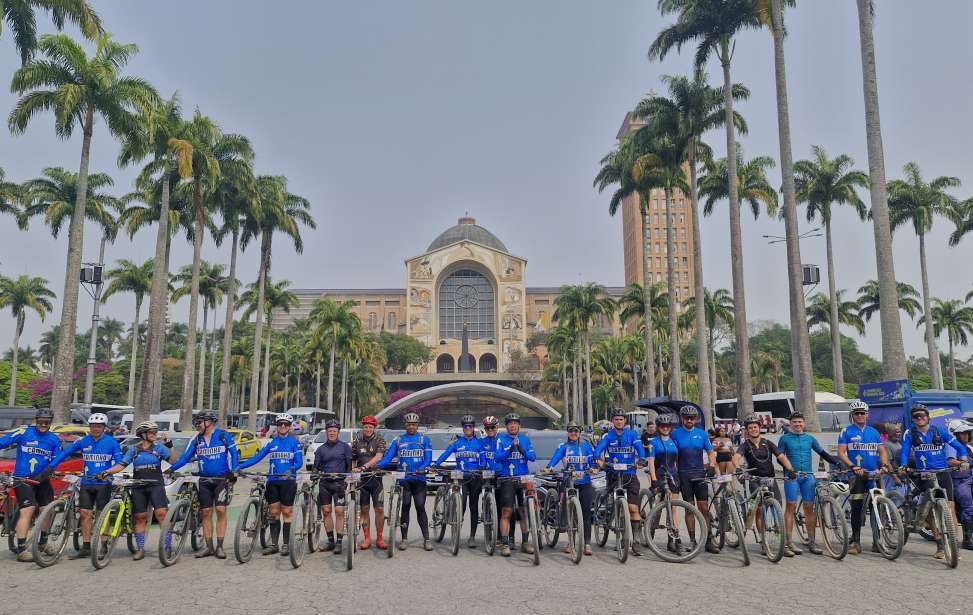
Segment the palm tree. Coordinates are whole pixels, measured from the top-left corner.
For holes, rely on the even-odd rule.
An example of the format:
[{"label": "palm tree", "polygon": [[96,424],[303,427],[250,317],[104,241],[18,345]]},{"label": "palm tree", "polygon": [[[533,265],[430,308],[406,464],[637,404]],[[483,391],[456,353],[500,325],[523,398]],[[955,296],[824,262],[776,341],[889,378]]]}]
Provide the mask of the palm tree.
[{"label": "palm tree", "polygon": [[[944,300],[935,298],[931,312],[937,338],[945,331],[947,335],[949,349],[950,375],[953,390],[958,390],[955,360],[954,345],[958,343],[964,346],[968,345],[968,336],[973,333],[973,308],[966,306],[959,300]],[[919,319],[919,324],[924,324],[924,316]]]},{"label": "palm tree", "polygon": [[157,99],[157,94],[147,82],[137,77],[123,77],[118,73],[137,51],[136,45],[117,43],[107,34],[99,36],[95,55],[89,57],[78,43],[64,35],[44,35],[37,45],[45,60],[29,59],[14,75],[10,89],[21,96],[7,120],[12,133],[22,134],[32,119],[43,111],[52,111],[55,118],[55,131],[60,138],[70,138],[79,125],[83,133],[80,165],[77,182],[77,194],[70,225],[64,291],[62,295],[61,332],[54,372],[55,383],[51,403],[57,422],[67,422],[74,367],[74,340],[77,323],[78,292],[82,253],[91,139],[96,115],[100,115],[112,136],[120,136],[130,132],[134,122],[132,112],[152,105]]},{"label": "palm tree", "polygon": [[152,258],[139,265],[126,259],[119,259],[115,268],[107,271],[104,278],[109,282],[102,296],[102,301],[107,302],[108,298],[115,294],[125,292],[133,293],[135,300],[135,312],[132,325],[130,366],[128,386],[127,405],[132,406],[134,401],[135,384],[138,350],[138,336],[141,306],[145,296],[151,289],[154,264]]},{"label": "palm tree", "polygon": [[[816,325],[827,326],[832,332],[832,339],[835,336],[833,332],[840,329],[840,325],[852,326],[861,337],[865,333],[865,323],[861,315],[859,302],[852,300],[843,300],[842,295],[844,291],[839,289],[835,291],[834,295],[837,306],[837,326],[833,326],[832,301],[830,297],[822,293],[818,293],[811,297],[806,309],[807,317],[807,327],[810,328]],[[836,394],[844,395],[844,389],[836,389]],[[840,330],[838,334],[840,340]]]},{"label": "palm tree", "polygon": [[86,37],[93,40],[104,32],[100,18],[87,0],[4,0],[0,5],[0,34],[2,34],[2,22],[5,21],[14,35],[14,44],[21,57],[22,64],[26,64],[37,49],[36,9],[50,10],[50,17],[55,27],[59,30],[63,29],[65,22],[69,21],[77,25]]},{"label": "palm tree", "polygon": [[13,182],[7,181],[4,170],[0,167],[0,213],[11,215],[17,220],[18,227],[22,230],[26,230],[28,225],[26,216],[24,216],[22,207],[25,199],[24,190],[22,186]]},{"label": "palm tree", "polygon": [[749,349],[747,342],[747,328],[742,257],[742,234],[740,224],[737,159],[732,153],[737,151],[732,97],[733,85],[730,69],[735,37],[741,30],[759,28],[759,20],[756,14],[754,0],[659,0],[659,9],[664,14],[677,13],[676,23],[663,29],[650,46],[648,58],[662,61],[669,52],[681,50],[683,45],[696,43],[695,67],[703,67],[712,54],[716,54],[722,67],[726,141],[728,156],[728,186],[733,292],[736,309],[734,313],[737,340],[736,367],[738,410],[741,417],[753,412]]},{"label": "palm tree", "polygon": [[752,362],[752,368],[754,384],[756,389],[762,389],[762,392],[767,393],[776,391],[780,388],[781,366],[781,362],[780,358],[777,354],[770,352],[758,352],[753,355]]},{"label": "palm tree", "polygon": [[[552,363],[558,365],[561,382],[561,389],[564,412],[566,421],[579,421],[583,419],[579,416],[577,404],[572,407],[569,403],[568,366],[572,364],[572,380],[574,378],[572,357],[576,354],[575,348],[577,341],[574,331],[565,326],[555,325],[550,330],[547,345],[548,352]],[[638,291],[640,298],[644,296],[640,287]]]},{"label": "palm tree", "polygon": [[[873,314],[880,312],[880,292],[878,280],[870,280],[858,290],[858,300],[861,315],[866,322],[870,320]],[[914,287],[904,282],[897,282],[898,307],[912,319],[918,314],[922,312],[922,306],[918,299],[920,294]]]},{"label": "palm tree", "polygon": [[360,318],[351,310],[358,305],[357,301],[351,300],[345,301],[340,304],[331,299],[319,299],[314,304],[309,315],[309,320],[314,324],[311,336],[311,344],[318,349],[329,348],[329,361],[327,395],[327,410],[333,413],[334,385],[334,371],[336,357],[340,340],[346,332],[356,328],[360,328]]},{"label": "palm tree", "polygon": [[933,388],[943,388],[943,379],[936,342],[929,316],[931,312],[930,296],[925,243],[925,235],[931,230],[935,215],[950,216],[958,200],[946,192],[946,189],[960,186],[960,181],[957,177],[945,176],[938,177],[929,182],[924,181],[917,163],[908,162],[903,169],[906,179],[890,181],[888,188],[888,203],[890,223],[893,231],[910,222],[919,240],[919,258],[922,282],[923,313],[925,317],[925,334],[930,365],[930,375]]},{"label": "palm tree", "polygon": [[[656,331],[655,323],[667,320],[668,300],[668,294],[660,282],[649,286],[649,292],[645,293],[640,284],[634,283],[627,287],[618,302],[620,320],[624,323],[634,317],[642,318],[638,327],[643,336],[651,339]],[[647,376],[651,373],[653,382],[655,382],[657,367],[655,355],[650,361],[647,352],[645,361]],[[644,317],[645,312],[649,313],[652,326],[646,327]],[[648,309],[645,301],[646,293],[648,297]],[[660,358],[662,353],[657,353]]]},{"label": "palm tree", "polygon": [[[266,409],[269,397],[270,357],[272,347],[271,336],[272,332],[274,311],[279,310],[286,313],[300,304],[296,295],[290,290],[291,282],[287,280],[272,281],[268,278],[263,297],[263,307],[267,325],[267,333],[264,350],[263,381],[261,392],[262,406]],[[246,307],[242,317],[247,321],[257,308],[260,300],[258,283],[252,283],[240,298],[240,304]]]},{"label": "palm tree", "polygon": [[[28,344],[26,347],[18,348],[17,352],[20,364],[27,364],[30,368],[35,369],[40,359],[37,351]],[[13,361],[14,349],[12,348],[6,351],[3,356],[3,360],[8,361]]]},{"label": "palm tree", "polygon": [[[24,210],[24,215],[28,217],[43,215],[45,224],[50,227],[51,234],[57,238],[66,221],[70,224],[78,196],[78,175],[60,167],[48,167],[43,170],[42,177],[30,180],[24,183],[24,195],[28,204]],[[87,187],[85,218],[106,228],[114,227],[117,221],[115,217],[122,209],[121,200],[102,190],[114,185],[112,178],[105,173],[89,173]]]},{"label": "palm tree", "polygon": [[[816,144],[812,149],[813,159],[798,161],[794,166],[797,200],[807,205],[807,219],[810,223],[819,216],[825,228],[831,321],[838,321],[838,300],[836,294],[836,275],[833,252],[832,229],[832,205],[851,205],[862,220],[866,220],[867,208],[857,193],[857,188],[865,188],[868,184],[868,177],[865,173],[852,169],[854,162],[848,155],[840,155],[833,159],[829,158],[826,151]],[[840,334],[837,328],[831,329],[835,393],[844,396],[844,376],[841,349]]]},{"label": "palm tree", "polygon": [[[203,409],[205,363],[208,344],[207,330],[209,313],[222,300],[223,294],[222,288],[226,285],[226,279],[223,275],[224,267],[220,264],[212,264],[204,260],[200,260],[196,287],[198,294],[203,300],[203,342],[201,346],[195,407],[191,403],[188,407],[190,412],[194,409]],[[174,302],[192,293],[194,265],[187,265],[173,278],[183,284],[172,293],[172,301]],[[187,357],[189,352],[187,342]]]},{"label": "palm tree", "polygon": [[[711,293],[709,289],[704,289],[703,303],[708,325],[708,347],[709,351],[708,360],[710,364],[710,378],[711,398],[715,401],[717,397],[717,385],[715,352],[714,345],[716,329],[722,323],[732,328],[734,324],[732,294],[726,289],[717,289]],[[688,310],[696,311],[696,297],[691,297],[688,304]]]},{"label": "palm tree", "polygon": [[109,361],[114,360],[115,356],[115,346],[121,342],[125,329],[123,322],[113,318],[107,317],[100,320],[98,331],[98,343],[104,346]]},{"label": "palm tree", "polygon": [[59,335],[60,331],[59,327],[55,325],[46,331],[41,335],[38,349],[39,357],[41,364],[49,369],[53,366],[55,359],[59,342]]},{"label": "palm tree", "polygon": [[15,326],[11,372],[11,379],[8,406],[16,406],[16,396],[18,357],[20,337],[24,328],[28,308],[37,313],[43,321],[49,311],[54,308],[51,300],[55,298],[55,293],[47,287],[47,279],[22,275],[15,279],[0,276],[0,309],[9,307],[15,319]]}]

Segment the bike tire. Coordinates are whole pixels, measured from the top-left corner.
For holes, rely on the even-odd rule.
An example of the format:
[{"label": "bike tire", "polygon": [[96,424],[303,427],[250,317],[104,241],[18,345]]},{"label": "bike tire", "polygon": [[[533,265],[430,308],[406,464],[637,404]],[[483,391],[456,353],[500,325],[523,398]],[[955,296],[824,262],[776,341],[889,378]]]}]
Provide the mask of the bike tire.
[{"label": "bike tire", "polygon": [[554,489],[549,489],[546,494],[544,500],[542,519],[542,529],[544,536],[544,542],[545,546],[552,548],[557,545],[560,535],[560,521],[559,500],[560,494]]},{"label": "bike tire", "polygon": [[[706,528],[705,516],[695,506],[683,500],[669,500],[669,507],[664,499],[655,504],[649,512],[649,516],[642,523],[651,523],[655,528],[664,530],[668,539],[670,532],[670,528],[676,525],[680,517],[692,516],[695,520],[697,528]],[[649,541],[647,546],[659,559],[671,563],[685,563],[699,555],[705,547],[705,539],[696,541],[690,550],[678,553],[674,553],[659,545],[654,539]],[[677,513],[678,508],[684,511],[682,515]]]},{"label": "bike tire", "polygon": [[594,506],[593,506],[597,520],[596,524],[593,518],[593,530],[595,534],[596,543],[600,548],[604,548],[608,541],[610,531],[611,515],[611,511],[608,509],[607,498],[605,494],[601,494],[596,499]]},{"label": "bike tire", "polygon": [[293,568],[298,569],[302,564],[304,559],[306,548],[306,524],[305,522],[308,503],[306,498],[300,496],[300,501],[293,509],[290,535],[288,541],[288,554],[289,560]]},{"label": "bike tire", "polygon": [[105,568],[110,562],[118,536],[110,533],[104,535],[103,530],[111,531],[117,521],[117,516],[122,513],[122,499],[112,499],[101,513],[93,527],[92,536],[91,561],[94,568],[99,570]]},{"label": "bike tire", "polygon": [[799,499],[796,506],[794,524],[801,542],[806,543],[809,537],[808,534],[807,521],[803,506],[803,499]]},{"label": "bike tire", "polygon": [[387,526],[388,535],[387,546],[387,554],[388,558],[394,557],[396,546],[396,533],[399,529],[401,510],[401,493],[393,488],[390,493],[388,510],[389,516]]},{"label": "bike tire", "polygon": [[939,498],[934,501],[934,518],[939,530],[942,540],[943,548],[945,556],[944,561],[948,568],[956,568],[959,560],[956,529],[950,509],[948,500]]},{"label": "bike tire", "polygon": [[579,564],[582,558],[584,545],[584,539],[583,516],[580,500],[577,496],[573,496],[566,501],[566,522],[568,543],[571,548],[571,559],[574,564]]},{"label": "bike tire", "polygon": [[346,566],[346,570],[352,570],[354,566],[355,553],[357,549],[357,518],[358,516],[357,503],[353,498],[346,501],[344,525],[344,539],[348,542],[344,547]]},{"label": "bike tire", "polygon": [[190,545],[193,552],[200,550],[205,546],[205,538],[202,532],[202,524],[201,520],[197,520],[197,521],[190,536]]},{"label": "bike tire", "polygon": [[878,544],[883,557],[891,561],[897,559],[902,552],[905,542],[905,532],[900,512],[892,499],[884,496],[874,497],[874,504],[878,512],[879,519],[875,520],[879,528]]},{"label": "bike tire", "polygon": [[306,513],[305,524],[307,529],[305,539],[307,543],[307,552],[313,554],[318,550],[321,520],[319,517],[319,511],[315,495],[308,494],[309,505]]},{"label": "bike tire", "polygon": [[[654,496],[651,490],[647,489],[642,489],[639,496],[640,502],[640,518],[644,520],[649,518],[649,513],[652,509]],[[647,547],[650,541],[650,529],[648,524],[643,522],[641,528],[641,535],[637,538],[640,542],[642,546]]]},{"label": "bike tire", "polygon": [[441,543],[444,539],[447,527],[447,498],[445,494],[447,490],[446,486],[441,486],[436,490],[436,494],[432,517],[432,528],[436,542]]},{"label": "bike tire", "polygon": [[35,537],[31,542],[31,548],[35,563],[42,568],[51,566],[58,562],[66,548],[68,535],[72,532],[72,524],[69,515],[73,515],[73,507],[69,509],[64,499],[58,499],[48,504],[42,509],[35,522],[35,528],[49,527],[46,548],[42,548],[37,537],[40,533],[35,531]]},{"label": "bike tire", "polygon": [[533,545],[532,564],[537,567],[540,563],[540,553],[541,543],[540,538],[539,515],[536,497],[527,497],[527,512],[530,535],[529,537]]},{"label": "bike tire", "polygon": [[749,552],[746,543],[746,527],[744,522],[742,513],[736,500],[732,499],[728,501],[728,515],[733,531],[735,541],[739,549],[744,566],[749,566],[751,562]]},{"label": "bike tire", "polygon": [[816,504],[818,511],[818,523],[820,527],[824,544],[830,556],[836,560],[843,560],[848,552],[850,535],[849,526],[842,509],[833,496],[823,495],[818,497]]},{"label": "bike tire", "polygon": [[484,542],[485,552],[490,556],[494,555],[496,548],[497,533],[496,516],[496,504],[495,497],[492,491],[486,491],[482,499],[482,507],[481,522],[483,526]]},{"label": "bike tire", "polygon": [[[763,542],[765,554],[769,561],[777,564],[783,557],[786,544],[786,530],[781,505],[774,497],[764,498],[760,505],[760,513],[763,517]],[[779,543],[772,546],[770,541],[773,536]]]},{"label": "bike tire", "polygon": [[188,498],[178,498],[174,505],[170,507],[160,529],[158,556],[163,566],[168,567],[177,563],[181,556],[185,543],[192,531],[191,504]]},{"label": "bike tire", "polygon": [[235,557],[240,564],[249,562],[255,549],[258,535],[261,531],[261,501],[257,498],[250,498],[244,506],[237,520],[234,532],[234,541],[233,545]]},{"label": "bike tire", "polygon": [[622,498],[614,498],[613,530],[615,534],[615,546],[616,556],[623,565],[627,561],[632,539],[631,523],[630,510],[629,512],[627,501]]},{"label": "bike tire", "polygon": [[461,492],[457,491],[450,496],[451,507],[450,516],[452,517],[450,520],[451,544],[451,553],[454,557],[458,554],[460,545],[462,524],[463,501]]}]

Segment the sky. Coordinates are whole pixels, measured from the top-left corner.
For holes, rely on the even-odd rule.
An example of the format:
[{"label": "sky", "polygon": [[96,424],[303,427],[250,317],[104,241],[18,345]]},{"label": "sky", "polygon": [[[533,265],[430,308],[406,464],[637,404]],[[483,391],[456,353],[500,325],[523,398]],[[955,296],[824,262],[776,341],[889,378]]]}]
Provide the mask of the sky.
[{"label": "sky", "polygon": [[[653,37],[673,19],[659,15],[654,1],[616,0],[610,4],[576,0],[461,2],[445,0],[266,3],[240,0],[133,2],[91,0],[118,41],[138,43],[140,51],[125,71],[148,79],[166,97],[177,91],[187,112],[197,108],[217,121],[225,132],[245,134],[254,143],[258,173],[286,175],[291,191],[309,198],[318,228],[304,231],[305,249],[300,255],[280,237],[275,242],[272,276],[302,288],[405,287],[405,259],[423,252],[431,240],[467,211],[528,263],[529,286],[595,281],[609,286],[624,284],[621,220],[607,215],[608,196],[591,187],[599,159],[612,147],[623,116],[651,89],[664,93],[660,75],[691,73],[692,49],[651,64],[646,53]],[[967,53],[958,53],[973,18],[973,4],[964,0],[937,0],[935,12],[912,0],[882,0],[875,20],[878,75],[887,177],[896,179],[907,161],[917,161],[927,178],[948,174],[963,180],[955,196],[968,199],[973,187],[968,145],[973,139],[967,116],[973,97]],[[846,0],[804,0],[788,14],[787,65],[794,158],[809,158],[812,143],[854,158],[858,169],[868,170],[856,5]],[[746,157],[779,155],[772,41],[767,31],[743,33],[736,41],[732,77],[752,90],[751,100],[737,106],[751,130],[740,139]],[[748,319],[788,322],[784,244],[769,244],[763,235],[783,235],[782,221],[743,215],[743,230]],[[81,136],[59,141],[50,115],[37,117],[22,136],[0,130],[0,166],[12,182],[38,177],[45,166],[78,169]],[[63,290],[67,232],[55,240],[37,218],[28,232],[18,232],[11,219],[0,219],[0,274],[43,276],[59,296]],[[847,210],[835,212],[834,232],[838,285],[850,295],[876,272],[871,227]],[[931,292],[935,297],[962,298],[972,289],[970,272],[956,263],[969,262],[973,238],[953,249],[945,244],[952,224],[939,219],[927,241]],[[705,284],[712,288],[731,288],[727,210],[724,204],[701,223]],[[112,174],[118,195],[130,191],[136,170],[116,168],[117,144],[100,125],[93,137],[91,170]],[[895,233],[896,278],[919,287],[918,242],[909,227]],[[154,253],[154,229],[110,244],[106,260],[145,260]],[[8,29],[0,33],[0,80],[8,79],[19,64]],[[43,323],[30,313],[22,344],[35,346],[42,331],[59,322],[60,303]],[[825,267],[825,239],[812,237],[802,242],[802,261]],[[905,317],[903,327],[907,355],[925,355],[922,332]],[[129,323],[135,306],[131,296],[116,296],[102,312]],[[848,330],[866,352],[880,355],[880,333],[876,317],[861,339]],[[247,284],[257,276],[256,248],[241,256],[238,277]],[[173,271],[191,262],[192,246],[177,240],[172,250]],[[228,264],[230,249],[205,243],[203,258]],[[99,234],[89,225],[85,239],[85,260],[96,260]],[[0,314],[0,347],[12,341],[14,321]],[[719,155],[725,154],[725,135],[717,131],[705,137]],[[81,294],[79,328],[90,319],[91,299]],[[17,97],[0,87],[0,109],[11,110]],[[713,84],[722,81],[718,64],[707,66]],[[186,319],[188,299],[174,307],[176,318]],[[801,230],[815,228],[801,213]]]}]

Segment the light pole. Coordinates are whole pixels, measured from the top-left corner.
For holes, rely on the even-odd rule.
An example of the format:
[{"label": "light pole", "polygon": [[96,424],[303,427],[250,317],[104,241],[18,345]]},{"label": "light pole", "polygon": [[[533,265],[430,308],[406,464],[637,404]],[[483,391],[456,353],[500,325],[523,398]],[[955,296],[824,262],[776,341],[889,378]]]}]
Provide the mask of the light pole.
[{"label": "light pole", "polygon": [[[797,238],[799,240],[807,238],[823,236],[819,227],[816,227],[800,234]],[[764,234],[762,237],[769,240],[767,243],[771,245],[787,241],[787,238],[782,236],[770,235]]]},{"label": "light pole", "polygon": [[85,289],[94,301],[87,363],[84,400],[84,407],[90,412],[92,402],[94,374],[96,361],[97,339],[99,323],[99,313],[103,284],[103,266],[107,241],[107,236],[103,234],[100,245],[99,259],[98,263],[84,263],[81,272],[81,282]]}]

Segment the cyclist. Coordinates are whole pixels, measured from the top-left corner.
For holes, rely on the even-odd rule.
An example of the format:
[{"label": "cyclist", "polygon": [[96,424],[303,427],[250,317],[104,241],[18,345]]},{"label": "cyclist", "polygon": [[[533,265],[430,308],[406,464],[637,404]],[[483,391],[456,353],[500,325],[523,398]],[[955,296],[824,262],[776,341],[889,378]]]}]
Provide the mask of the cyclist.
[{"label": "cyclist", "polygon": [[[383,485],[381,476],[375,475],[364,480],[359,487],[361,515],[361,523],[364,536],[359,548],[363,550],[370,548],[371,542],[369,524],[369,513],[370,505],[375,509],[376,547],[381,550],[385,550],[387,546],[384,540],[384,518]],[[384,438],[376,433],[378,422],[375,416],[370,415],[362,418],[362,431],[352,442],[353,465],[364,471],[372,469],[381,459],[387,449],[387,443]]]},{"label": "cyclist", "polygon": [[153,484],[131,488],[132,509],[134,516],[134,526],[136,545],[136,551],[133,555],[133,560],[137,561],[144,558],[149,504],[153,507],[155,517],[160,525],[164,522],[168,509],[169,502],[164,488],[161,464],[164,461],[171,463],[177,458],[171,440],[165,436],[162,443],[158,443],[158,425],[151,421],[145,421],[136,426],[135,433],[140,440],[128,449],[119,463],[99,474],[98,478],[103,481],[105,476],[119,472],[130,464],[133,466],[133,479],[157,481]]},{"label": "cyclist", "polygon": [[[32,552],[26,548],[26,542],[34,514],[39,508],[45,506],[53,500],[54,493],[48,474],[45,479],[40,476],[47,468],[61,447],[60,437],[50,431],[54,413],[49,408],[41,408],[35,412],[35,424],[21,431],[15,431],[0,438],[0,451],[17,445],[17,451],[13,474],[14,479],[31,479],[34,484],[24,482],[15,487],[15,497],[20,506],[20,512],[15,529],[17,540],[17,559],[21,562],[33,562]],[[47,533],[42,531],[38,538],[40,544],[46,544]]]},{"label": "cyclist", "polygon": [[82,549],[71,559],[82,558],[90,556],[93,509],[103,509],[109,501],[111,493],[111,487],[108,481],[95,478],[98,474],[118,464],[122,458],[122,452],[118,441],[105,433],[108,423],[108,416],[102,413],[93,413],[88,417],[89,434],[74,442],[55,457],[44,472],[48,477],[58,465],[70,456],[81,453],[84,463],[79,495],[79,505],[80,527],[83,540]]},{"label": "cyclist", "polygon": [[[672,437],[675,441],[678,449],[678,467],[681,498],[695,504],[709,522],[709,491],[707,483],[701,479],[706,476],[715,476],[716,455],[707,432],[698,426],[699,412],[698,407],[686,404],[680,408],[679,415],[682,425],[672,431]],[[713,542],[710,533],[706,531],[707,537],[706,550],[712,554],[720,551]],[[691,516],[687,516],[687,529],[691,537],[695,535],[695,519]]]},{"label": "cyclist", "polygon": [[[507,433],[500,435],[497,439],[495,459],[499,476],[508,478],[522,476],[529,473],[528,462],[536,461],[536,454],[528,435],[520,433],[521,421],[519,414],[512,412],[505,416],[504,421]],[[510,540],[511,519],[514,507],[518,508],[521,523],[522,541],[522,551],[533,554],[534,550],[529,538],[523,486],[518,480],[505,480],[500,484],[499,501],[501,508],[500,530],[501,540],[501,555],[506,557],[511,555]]]},{"label": "cyclist", "polygon": [[647,451],[650,441],[658,435],[657,430],[657,425],[655,420],[648,420],[640,435],[640,439]]},{"label": "cyclist", "polygon": [[[760,478],[774,478],[775,474],[773,462],[775,458],[785,471],[785,476],[795,479],[796,475],[786,455],[780,451],[774,442],[761,438],[761,420],[758,414],[750,414],[744,420],[745,438],[741,443],[733,458],[733,467],[741,467],[745,461],[751,477],[748,484],[751,493],[760,487]],[[780,490],[775,480],[771,485],[771,491],[778,502],[782,501]],[[758,530],[763,531],[763,520],[761,515],[755,515]],[[788,552],[785,548],[784,556],[793,557],[793,553]]]},{"label": "cyclist", "polygon": [[[175,463],[169,468],[169,472],[175,472],[195,458],[198,463],[200,476],[212,480],[200,481],[198,485],[199,502],[201,509],[203,534],[206,541],[206,547],[196,554],[197,559],[214,555],[219,559],[226,559],[223,545],[227,524],[226,510],[231,496],[231,487],[236,479],[236,474],[239,464],[239,453],[233,437],[227,432],[216,427],[218,416],[214,411],[203,411],[198,414],[193,423],[199,434],[191,440],[185,451]],[[217,518],[216,531],[216,545],[214,549],[212,516],[215,508]]]},{"label": "cyclist", "polygon": [[781,436],[778,442],[778,449],[787,456],[795,472],[803,472],[804,476],[786,479],[783,484],[786,499],[785,520],[786,535],[785,554],[789,557],[804,552],[792,542],[791,537],[794,527],[798,499],[803,501],[808,537],[807,549],[812,553],[819,554],[823,552],[814,541],[816,522],[813,505],[816,497],[816,481],[812,473],[812,451],[817,453],[821,458],[833,465],[837,465],[841,462],[825,450],[815,437],[805,432],[805,417],[799,412],[793,412],[789,419],[790,431]]},{"label": "cyclist", "polygon": [[[611,419],[613,428],[603,435],[594,452],[599,467],[604,467],[606,462],[601,457],[606,454],[609,464],[625,464],[630,466],[643,465],[646,453],[638,434],[627,426],[627,416],[622,408],[613,408]],[[633,536],[640,536],[641,519],[639,510],[640,498],[640,491],[636,468],[632,467],[616,473],[610,465],[607,470],[609,484],[615,484],[619,473],[623,476],[622,481],[625,491],[631,517],[631,523]],[[631,540],[631,553],[637,556],[641,555],[637,540]]]},{"label": "cyclist", "polygon": [[[462,471],[467,475],[471,472],[484,469],[486,466],[484,453],[480,439],[475,436],[475,418],[471,415],[464,415],[460,421],[463,432],[462,436],[453,440],[438,458],[431,464],[434,468],[439,466],[448,459],[450,455],[454,455],[456,469]],[[464,503],[464,510],[470,510],[470,532],[467,544],[468,548],[476,548],[475,534],[479,520],[479,499],[482,489],[482,479],[478,476],[468,477],[463,489]]]},{"label": "cyclist", "polygon": [[[590,474],[594,469],[594,449],[591,444],[580,439],[581,427],[575,422],[569,422],[566,428],[567,436],[567,441],[560,444],[553,455],[547,466],[547,470],[553,470],[558,464],[563,462],[565,470],[573,472],[575,476],[574,485],[577,489],[582,511],[582,517],[584,541],[584,554],[589,556],[593,554],[590,543],[591,535],[591,511],[595,493]],[[572,547],[566,546],[564,551],[569,553]]]},{"label": "cyclist", "polygon": [[[839,435],[837,449],[839,458],[844,465],[850,467],[854,475],[849,482],[851,497],[851,542],[848,553],[855,554],[861,553],[860,534],[864,519],[864,503],[869,489],[873,487],[873,482],[867,478],[866,474],[878,471],[883,472],[889,467],[888,454],[878,431],[867,423],[869,412],[869,406],[859,399],[849,403],[849,408],[852,424],[844,428]],[[877,542],[879,534],[875,520],[871,518],[872,530],[872,552],[880,552]]]},{"label": "cyclist", "polygon": [[[270,516],[272,520],[270,524],[271,543],[264,548],[263,555],[270,555],[279,551],[282,555],[286,555],[290,532],[293,507],[297,489],[296,474],[303,466],[303,451],[299,440],[290,432],[295,419],[289,414],[283,413],[275,416],[276,434],[254,456],[239,465],[240,471],[254,466],[266,457],[270,457],[265,497],[270,509]],[[279,549],[277,543],[283,529],[283,547]]]},{"label": "cyclist", "polygon": [[[342,523],[345,505],[345,482],[339,478],[322,478],[318,484],[318,504],[321,508],[325,531],[328,539],[323,551],[333,551],[337,554],[341,554],[343,546]],[[337,420],[331,419],[326,422],[326,441],[315,451],[313,468],[319,473],[346,473],[352,471],[353,453],[350,445],[340,440],[340,424]],[[348,540],[356,540],[352,535]],[[332,519],[332,510],[335,515]],[[350,543],[349,548],[354,548]]]},{"label": "cyclist", "polygon": [[413,503],[415,504],[417,521],[423,538],[423,547],[427,552],[432,550],[432,543],[429,538],[428,521],[425,505],[427,490],[426,477],[420,474],[432,463],[432,447],[428,437],[418,433],[420,416],[411,412],[403,416],[407,432],[394,439],[382,459],[377,464],[379,468],[386,468],[397,457],[399,470],[409,473],[401,481],[403,487],[401,522],[400,526],[401,538],[397,546],[401,550],[405,550],[408,545],[409,514]]},{"label": "cyclist", "polygon": [[[973,551],[973,488],[973,476],[970,469],[955,468],[953,473],[955,505],[958,512],[957,516],[963,532],[962,548]],[[948,427],[950,432],[965,449],[968,457],[973,450],[973,444],[971,444],[971,435],[973,435],[973,425],[963,420],[956,419],[949,421]]]},{"label": "cyclist", "polygon": [[[497,434],[499,422],[496,416],[490,415],[483,419],[483,427],[485,435],[480,440],[484,456],[485,469],[492,470],[496,473],[498,469],[495,461],[495,454],[497,442]],[[502,515],[499,499],[495,500],[496,507],[497,507],[495,519],[499,519]],[[496,478],[489,479],[496,490],[497,485]],[[501,543],[498,531],[496,542],[496,546],[500,547]]]}]

